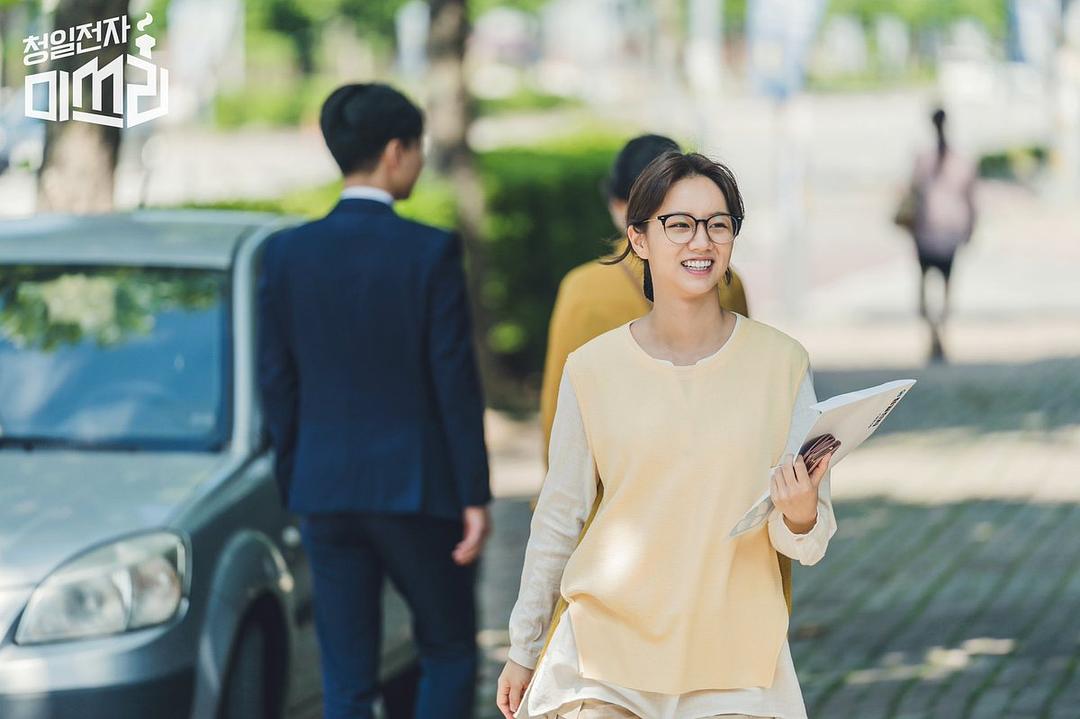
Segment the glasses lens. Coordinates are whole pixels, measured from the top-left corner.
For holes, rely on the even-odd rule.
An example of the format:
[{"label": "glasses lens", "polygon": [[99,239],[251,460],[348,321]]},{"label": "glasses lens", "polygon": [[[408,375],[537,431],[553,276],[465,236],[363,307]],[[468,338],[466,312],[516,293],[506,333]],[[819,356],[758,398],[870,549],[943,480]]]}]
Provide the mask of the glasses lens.
[{"label": "glasses lens", "polygon": [[682,214],[676,214],[668,217],[664,222],[664,228],[668,238],[672,241],[678,243],[688,243],[696,229],[696,222],[691,216]]},{"label": "glasses lens", "polygon": [[734,237],[733,222],[733,218],[723,215],[716,215],[708,219],[707,227],[708,235],[713,242],[720,243],[730,242]]}]

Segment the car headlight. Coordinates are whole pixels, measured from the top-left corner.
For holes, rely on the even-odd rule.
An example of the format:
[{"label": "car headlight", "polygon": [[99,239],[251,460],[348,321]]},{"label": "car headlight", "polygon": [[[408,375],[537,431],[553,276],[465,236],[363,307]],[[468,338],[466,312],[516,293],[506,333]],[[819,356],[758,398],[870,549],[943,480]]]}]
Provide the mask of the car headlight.
[{"label": "car headlight", "polygon": [[179,536],[168,532],[159,532],[124,539],[92,551],[60,567],[33,592],[17,629],[16,643],[25,644],[88,638],[134,630],[167,622],[175,616],[180,607],[185,591],[186,555],[184,542]]}]

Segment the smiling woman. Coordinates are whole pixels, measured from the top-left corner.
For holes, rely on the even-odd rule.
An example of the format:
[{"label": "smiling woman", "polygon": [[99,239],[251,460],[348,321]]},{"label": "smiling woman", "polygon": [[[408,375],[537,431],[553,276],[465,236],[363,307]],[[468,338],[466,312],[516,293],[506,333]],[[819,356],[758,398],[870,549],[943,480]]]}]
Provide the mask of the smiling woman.
[{"label": "smiling woman", "polygon": [[497,704],[507,719],[562,719],[615,716],[690,719],[727,716],[807,719],[786,636],[789,619],[779,554],[809,565],[821,560],[836,526],[829,499],[827,465],[815,467],[813,479],[799,475],[798,499],[772,511],[766,523],[732,540],[727,531],[769,485],[769,470],[798,440],[805,412],[815,400],[808,353],[797,340],[768,325],[722,307],[716,286],[729,271],[734,240],[742,224],[743,202],[731,171],[701,155],[669,152],[651,161],[634,184],[628,201],[626,258],[631,252],[646,262],[645,289],[654,301],[650,312],[590,340],[569,354],[563,371],[551,437],[549,470],[542,485],[525,554],[518,599],[511,613],[509,660],[500,677]]},{"label": "smiling woman", "polygon": [[89,448],[217,449],[227,440],[229,357],[227,310],[227,273],[216,270],[97,266],[7,265],[0,268],[0,443],[24,445],[73,445]]},{"label": "smiling woman", "polygon": [[[691,276],[711,278],[713,270],[723,270],[723,283],[728,286],[732,280],[730,260],[735,238],[739,233],[744,216],[744,203],[734,176],[727,167],[696,153],[684,154],[673,150],[658,157],[634,184],[627,207],[627,244],[623,252],[612,261],[620,262],[634,252],[644,264],[644,293],[649,300],[655,301],[653,276],[654,268],[647,249],[635,247],[634,239],[646,236],[649,223],[659,224],[665,237],[674,247],[659,247],[655,250],[663,257],[675,257]],[[705,232],[698,233],[698,225],[704,225]],[[668,261],[665,271],[671,267]]]}]

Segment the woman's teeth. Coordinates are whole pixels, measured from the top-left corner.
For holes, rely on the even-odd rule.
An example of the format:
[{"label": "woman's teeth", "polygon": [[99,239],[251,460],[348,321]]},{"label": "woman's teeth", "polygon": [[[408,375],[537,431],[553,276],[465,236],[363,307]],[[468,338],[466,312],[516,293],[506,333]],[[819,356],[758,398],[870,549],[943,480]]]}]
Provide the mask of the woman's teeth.
[{"label": "woman's teeth", "polygon": [[712,267],[713,261],[711,260],[687,260],[680,263],[685,267],[692,270],[707,270]]}]

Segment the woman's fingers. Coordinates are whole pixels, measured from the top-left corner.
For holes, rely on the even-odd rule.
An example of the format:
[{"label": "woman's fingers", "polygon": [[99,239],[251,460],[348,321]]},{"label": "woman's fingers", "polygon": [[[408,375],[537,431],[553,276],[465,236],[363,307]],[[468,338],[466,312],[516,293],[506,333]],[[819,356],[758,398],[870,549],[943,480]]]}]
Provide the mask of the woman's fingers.
[{"label": "woman's fingers", "polygon": [[787,517],[798,522],[810,521],[816,516],[817,486],[828,467],[832,453],[823,456],[816,466],[813,474],[809,473],[804,456],[789,454],[783,456],[779,465],[772,472],[770,479],[770,492],[775,506]]},{"label": "woman's fingers", "polygon": [[505,718],[509,719],[510,715],[509,702],[509,695],[510,687],[508,682],[503,679],[499,680],[497,695],[497,706]]},{"label": "woman's fingers", "polygon": [[821,458],[811,478],[814,487],[818,487],[823,479],[831,464],[831,460],[834,455],[836,450],[833,450]]},{"label": "woman's fingers", "polygon": [[512,714],[517,711],[520,704],[520,698],[521,692],[519,689],[517,692],[513,686],[510,693],[508,705],[509,713]]},{"label": "woman's fingers", "polygon": [[784,483],[785,487],[789,493],[795,493],[798,489],[798,484],[796,472],[793,465],[794,456],[789,453],[784,455],[781,463]]},{"label": "woman's fingers", "polygon": [[523,686],[514,686],[513,683],[504,680],[500,682],[497,697],[497,706],[502,713],[505,719],[513,719],[513,714],[518,710],[524,690]]},{"label": "woman's fingers", "polygon": [[796,458],[794,463],[793,470],[798,484],[803,485],[809,484],[810,481],[808,468],[805,463],[805,459],[801,453]]},{"label": "woman's fingers", "polygon": [[498,681],[497,696],[497,705],[505,719],[513,719],[513,713],[517,711],[524,692],[525,682],[520,681],[510,669],[511,665],[509,661]]},{"label": "woman's fingers", "polygon": [[790,467],[782,461],[781,466],[774,470],[773,478],[779,495],[783,498],[787,498],[791,493],[791,484],[789,476]]}]

